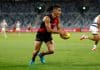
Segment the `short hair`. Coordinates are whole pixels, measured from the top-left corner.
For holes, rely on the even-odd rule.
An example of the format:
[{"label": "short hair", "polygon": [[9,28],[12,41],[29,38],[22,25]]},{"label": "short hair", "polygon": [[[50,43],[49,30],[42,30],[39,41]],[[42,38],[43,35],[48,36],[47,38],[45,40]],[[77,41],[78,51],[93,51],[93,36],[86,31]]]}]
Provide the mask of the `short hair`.
[{"label": "short hair", "polygon": [[54,10],[52,9],[60,8],[62,7],[58,4],[56,4],[51,6],[47,9],[47,12],[52,12]]}]

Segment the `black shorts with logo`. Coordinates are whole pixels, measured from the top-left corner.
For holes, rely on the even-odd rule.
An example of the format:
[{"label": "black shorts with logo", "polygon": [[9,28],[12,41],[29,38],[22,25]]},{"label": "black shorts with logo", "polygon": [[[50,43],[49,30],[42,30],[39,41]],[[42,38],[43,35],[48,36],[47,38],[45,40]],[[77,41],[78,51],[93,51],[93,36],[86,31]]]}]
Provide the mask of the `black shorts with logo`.
[{"label": "black shorts with logo", "polygon": [[36,37],[36,39],[34,40],[38,41],[42,41],[47,42],[52,40],[52,36],[51,33],[41,33],[37,32]]}]

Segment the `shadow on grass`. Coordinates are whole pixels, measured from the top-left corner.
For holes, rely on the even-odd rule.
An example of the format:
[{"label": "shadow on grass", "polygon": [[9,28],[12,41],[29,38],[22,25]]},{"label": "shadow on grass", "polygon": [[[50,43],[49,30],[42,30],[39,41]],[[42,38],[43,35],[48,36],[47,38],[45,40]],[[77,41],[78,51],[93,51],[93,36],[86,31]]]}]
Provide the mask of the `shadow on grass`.
[{"label": "shadow on grass", "polygon": [[100,64],[72,64],[72,66],[100,66]]},{"label": "shadow on grass", "polygon": [[37,70],[41,70],[39,69],[43,70],[46,69],[47,70],[49,67],[49,70],[54,69],[58,69],[59,70],[59,68],[60,66],[60,69],[70,67],[70,66],[73,67],[88,67],[88,66],[92,67],[96,66],[100,67],[100,64],[99,63],[95,64],[73,64],[63,63],[65,64],[57,62],[56,63],[54,62],[50,63],[42,64],[41,63],[30,65],[0,65],[0,68],[5,68],[3,69],[7,68],[5,69],[10,68],[25,68],[23,69],[27,68],[31,70],[36,69]]},{"label": "shadow on grass", "polygon": [[18,68],[23,67],[24,67],[24,68],[29,66],[27,65],[0,65],[0,68],[13,68],[20,67]]}]

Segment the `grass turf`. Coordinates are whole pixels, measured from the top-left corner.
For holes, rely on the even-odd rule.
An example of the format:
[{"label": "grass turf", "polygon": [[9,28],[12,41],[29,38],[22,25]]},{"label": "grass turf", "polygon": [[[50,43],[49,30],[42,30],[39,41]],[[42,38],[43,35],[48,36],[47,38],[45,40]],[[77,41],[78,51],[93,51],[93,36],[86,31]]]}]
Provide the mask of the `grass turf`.
[{"label": "grass turf", "polygon": [[[29,63],[30,60],[32,55],[32,52],[34,48],[34,43],[33,43],[35,38],[35,34],[29,33],[21,33],[21,35],[19,36],[15,33],[7,33],[8,37],[8,38],[5,39],[2,35],[1,33],[0,36],[0,70],[100,70],[100,44],[98,44],[97,49],[96,51],[91,51],[92,46],[93,42],[89,40],[86,40],[80,41],[79,38],[83,33],[71,33],[71,38],[67,40],[64,40],[59,37],[59,35],[53,35],[53,36],[55,43],[55,53],[53,55],[47,56],[45,57],[46,61],[46,64],[41,64],[38,56],[36,59],[36,60],[35,64],[30,66]],[[46,46],[43,42],[42,48],[41,46],[41,51],[46,50],[47,50]],[[86,34],[90,36],[92,36],[88,33],[84,33]]]}]

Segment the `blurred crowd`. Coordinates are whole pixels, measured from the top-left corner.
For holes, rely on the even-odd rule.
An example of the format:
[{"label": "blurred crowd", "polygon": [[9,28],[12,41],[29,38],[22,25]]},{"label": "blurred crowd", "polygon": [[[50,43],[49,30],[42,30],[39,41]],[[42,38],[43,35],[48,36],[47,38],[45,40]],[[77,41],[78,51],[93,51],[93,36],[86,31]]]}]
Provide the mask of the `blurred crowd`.
[{"label": "blurred crowd", "polygon": [[[40,18],[41,20],[44,14],[45,16],[46,10],[48,7],[49,6],[52,4],[55,4],[53,3],[47,2],[43,2],[45,9],[43,12],[39,13],[35,11],[36,9],[37,4],[36,6],[35,3],[13,3],[7,2],[9,3],[0,3],[0,21],[1,23],[4,18],[8,24],[9,29],[10,28],[13,27],[16,22],[16,21],[20,21],[22,29],[23,28],[24,28],[28,26],[28,24],[29,24],[33,25],[31,26],[35,28],[39,27],[40,22],[39,24],[40,21],[41,23]],[[84,10],[83,7],[84,6],[86,5],[81,6],[74,2],[69,3],[63,2],[59,2],[61,3],[57,2],[61,5],[62,9],[62,11],[61,22],[63,27],[66,28],[71,28],[78,27],[82,28],[83,27],[88,27],[92,22],[93,24],[93,20],[99,13],[100,15],[100,7],[99,3],[93,3],[85,4],[89,7],[87,8],[86,6]]]}]

